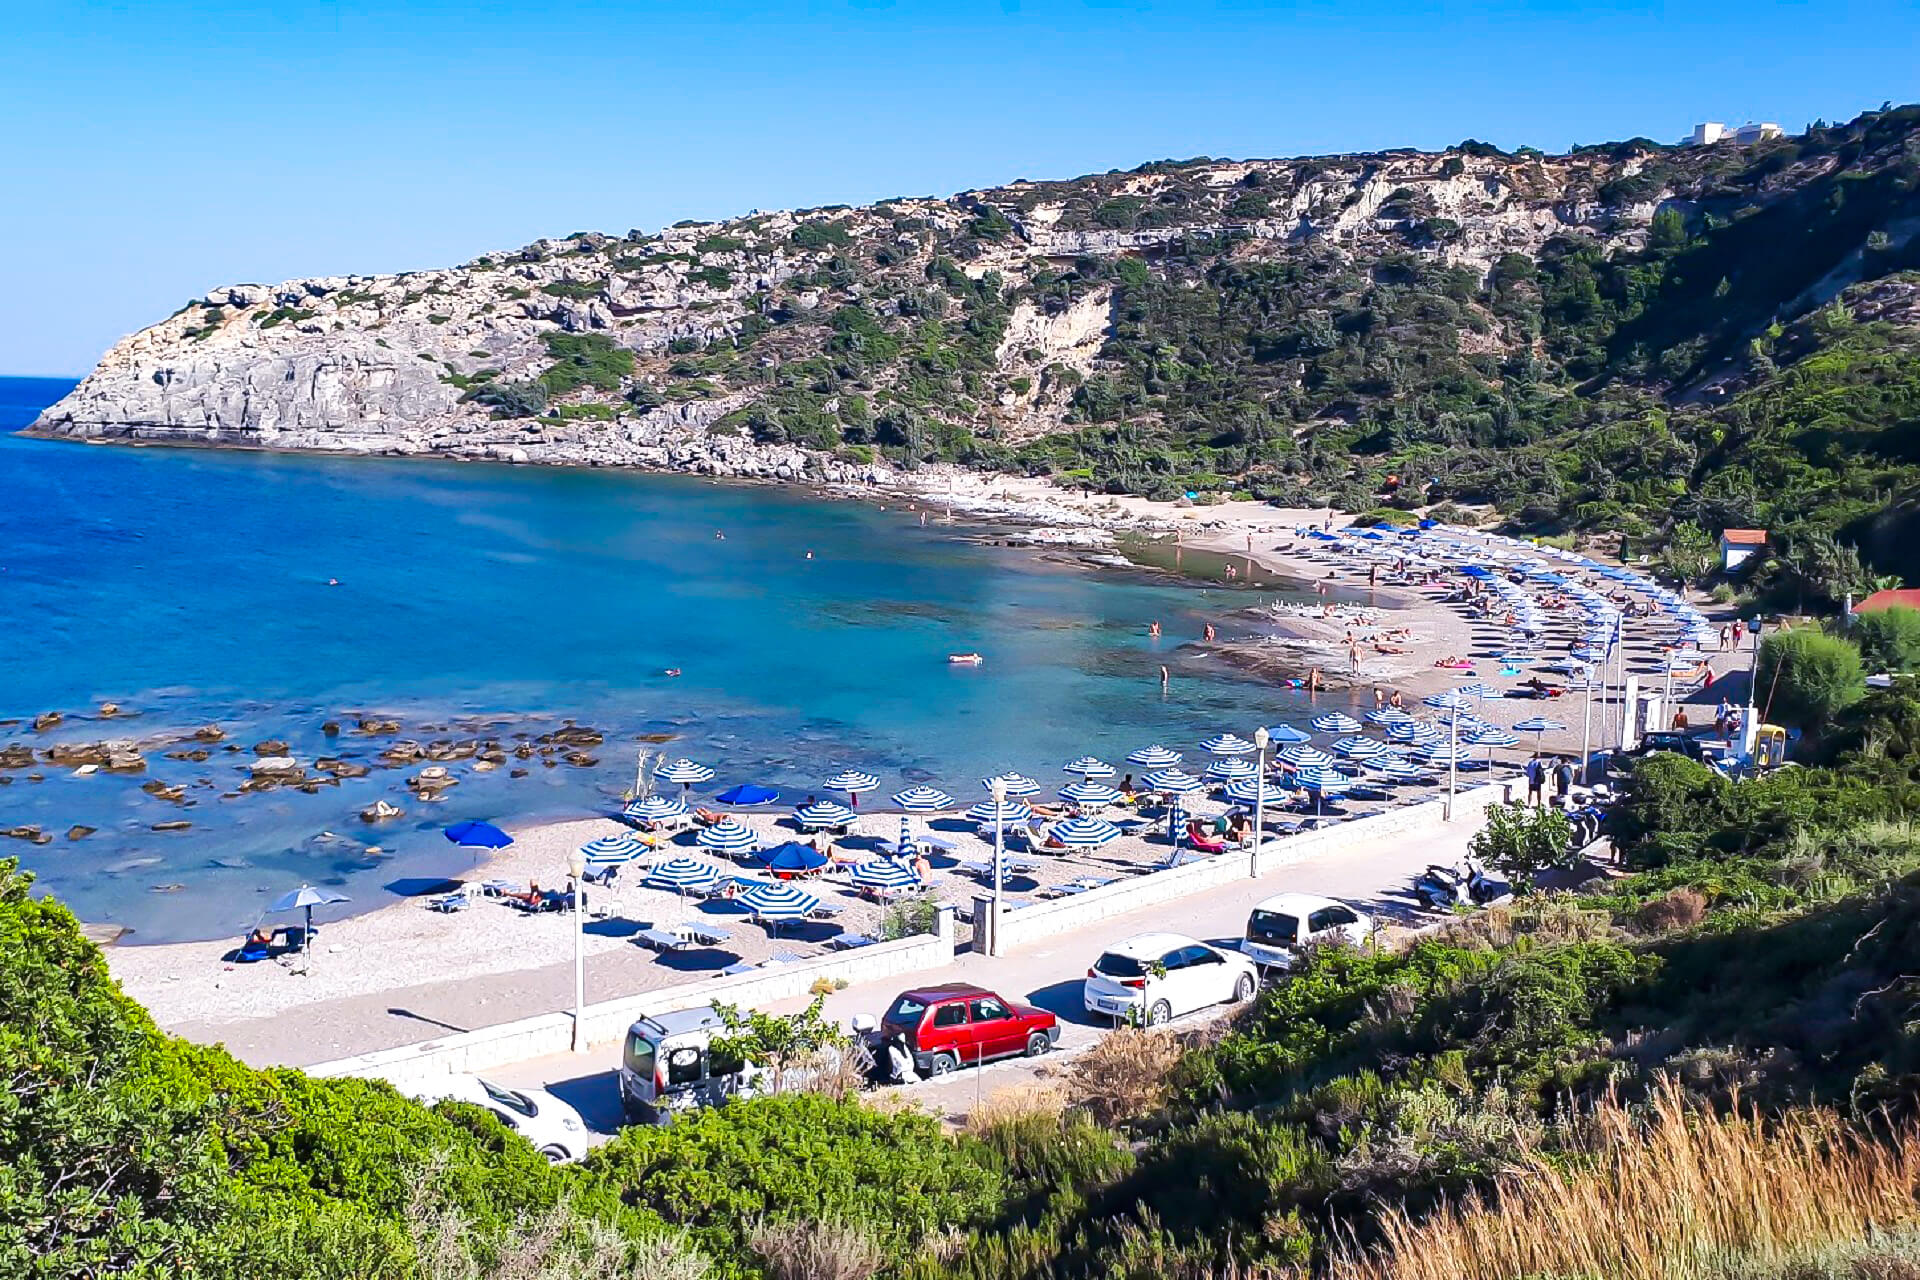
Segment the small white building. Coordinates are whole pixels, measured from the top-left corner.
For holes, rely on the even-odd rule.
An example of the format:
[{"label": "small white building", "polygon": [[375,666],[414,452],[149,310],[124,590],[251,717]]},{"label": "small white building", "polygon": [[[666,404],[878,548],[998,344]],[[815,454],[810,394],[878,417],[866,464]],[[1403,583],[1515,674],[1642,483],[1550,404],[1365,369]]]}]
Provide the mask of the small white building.
[{"label": "small white building", "polygon": [[1783,137],[1783,129],[1776,123],[1770,122],[1742,124],[1733,134],[1734,141],[1741,146]]},{"label": "small white building", "polygon": [[1687,140],[1687,145],[1696,146],[1704,146],[1716,144],[1728,136],[1728,130],[1722,122],[1704,122],[1696,125],[1692,133]]},{"label": "small white building", "polygon": [[1748,123],[1733,129],[1721,122],[1708,121],[1697,124],[1686,140],[1686,146],[1709,146],[1728,141],[1741,145],[1749,145],[1783,136],[1783,131],[1777,123],[1771,122]]},{"label": "small white building", "polygon": [[1750,559],[1764,551],[1767,543],[1767,531],[1757,529],[1725,529],[1720,538],[1721,569],[1723,573],[1734,573]]}]

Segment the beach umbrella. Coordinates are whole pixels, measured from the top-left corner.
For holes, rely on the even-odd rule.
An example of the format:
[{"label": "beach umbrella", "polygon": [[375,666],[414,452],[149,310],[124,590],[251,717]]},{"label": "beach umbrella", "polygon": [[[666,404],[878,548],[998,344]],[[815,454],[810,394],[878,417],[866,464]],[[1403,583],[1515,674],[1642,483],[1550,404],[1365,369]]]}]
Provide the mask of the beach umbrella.
[{"label": "beach umbrella", "polygon": [[1258,776],[1259,769],[1253,762],[1238,758],[1228,757],[1216,760],[1207,767],[1203,776],[1208,781],[1228,782]]},{"label": "beach umbrella", "polygon": [[630,833],[622,833],[593,839],[580,848],[588,868],[601,868],[625,865],[649,854],[652,850],[646,843]]},{"label": "beach umbrella", "polygon": [[461,847],[498,849],[513,844],[513,838],[498,827],[488,822],[471,820],[460,822],[446,828],[443,834],[447,840]]},{"label": "beach umbrella", "polygon": [[931,786],[917,785],[894,794],[891,798],[895,805],[905,811],[915,813],[934,813],[954,808],[956,803],[950,795]]},{"label": "beach umbrella", "polygon": [[717,803],[738,807],[752,807],[771,803],[780,797],[777,790],[753,784],[739,784],[715,796]]},{"label": "beach umbrella", "polygon": [[656,780],[672,783],[679,783],[688,788],[695,783],[704,783],[712,780],[715,775],[712,769],[683,757],[676,760],[656,771],[655,776]]},{"label": "beach umbrella", "polygon": [[1463,710],[1472,706],[1472,699],[1461,696],[1458,692],[1449,690],[1431,695],[1422,700],[1424,705],[1432,708],[1444,710]]},{"label": "beach umbrella", "polygon": [[1364,719],[1370,724],[1377,726],[1386,726],[1397,723],[1410,723],[1414,718],[1409,713],[1399,708],[1391,707],[1384,707],[1365,713]]},{"label": "beach umbrella", "polygon": [[856,820],[857,816],[853,809],[834,801],[819,801],[796,810],[794,817],[803,828],[810,829],[834,828],[847,826]]},{"label": "beach umbrella", "polygon": [[854,770],[845,770],[827,779],[822,785],[823,789],[831,791],[843,791],[848,794],[850,805],[857,805],[858,794],[876,789],[879,784],[878,778],[874,775]]},{"label": "beach umbrella", "polygon": [[1213,735],[1200,744],[1202,750],[1213,756],[1237,756],[1251,754],[1258,749],[1255,744],[1230,732]]},{"label": "beach umbrella", "polygon": [[1092,781],[1081,781],[1060,788],[1058,793],[1062,799],[1077,805],[1088,806],[1110,805],[1121,801],[1121,793],[1112,787]]},{"label": "beach umbrella", "polygon": [[1465,744],[1458,745],[1446,742],[1440,742],[1421,746],[1414,752],[1422,762],[1435,767],[1444,767],[1466,762],[1471,759],[1471,752]]},{"label": "beach umbrella", "polygon": [[1331,711],[1314,717],[1311,723],[1313,729],[1321,733],[1340,734],[1351,734],[1360,732],[1363,726],[1351,716],[1338,711]]},{"label": "beach umbrella", "polygon": [[1142,786],[1151,791],[1179,794],[1187,794],[1204,790],[1204,783],[1199,779],[1177,768],[1165,768],[1146,774],[1141,780]]},{"label": "beach umbrella", "polygon": [[1317,813],[1325,796],[1343,794],[1351,784],[1352,780],[1350,776],[1335,769],[1318,767],[1300,769],[1294,779],[1295,785],[1314,793]]},{"label": "beach umbrella", "polygon": [[796,842],[787,842],[763,853],[759,856],[771,872],[794,874],[814,871],[826,866],[829,860],[827,856],[809,845]]},{"label": "beach umbrella", "polygon": [[1473,745],[1483,745],[1491,747],[1509,747],[1519,745],[1520,739],[1513,734],[1495,725],[1476,727],[1464,735],[1466,740]]},{"label": "beach umbrella", "polygon": [[701,847],[728,854],[736,854],[756,849],[761,839],[752,827],[730,816],[701,830],[696,838],[697,844]]},{"label": "beach umbrella", "polygon": [[1090,755],[1081,757],[1064,766],[1063,772],[1077,774],[1086,779],[1111,778],[1117,773],[1114,767]]},{"label": "beach umbrella", "polygon": [[966,811],[969,818],[980,824],[991,824],[997,821],[1003,824],[1024,822],[1033,816],[1031,808],[1022,801],[1010,798],[999,802],[987,800],[973,806]]},{"label": "beach umbrella", "polygon": [[1252,805],[1277,805],[1287,794],[1286,789],[1274,786],[1257,777],[1250,777],[1234,781],[1225,788],[1227,798],[1239,804]]},{"label": "beach umbrella", "polygon": [[1129,763],[1146,768],[1168,768],[1179,764],[1182,758],[1181,754],[1157,744],[1131,752],[1126,758]]},{"label": "beach umbrella", "polygon": [[818,897],[786,882],[767,884],[756,884],[733,900],[761,921],[774,924],[789,920],[802,919],[818,910],[821,904]]},{"label": "beach umbrella", "polygon": [[995,777],[982,780],[982,786],[991,791],[997,783],[1001,785],[1004,795],[1011,797],[1024,797],[1039,794],[1043,787],[1035,780],[1022,774],[1010,772]]},{"label": "beach umbrella", "polygon": [[1409,721],[1404,723],[1395,723],[1387,726],[1387,736],[1394,742],[1404,744],[1417,744],[1438,741],[1446,736],[1434,725],[1419,721]]},{"label": "beach umbrella", "polygon": [[1330,768],[1337,762],[1334,757],[1323,751],[1305,744],[1297,744],[1287,748],[1281,752],[1279,757],[1282,762],[1295,768]]},{"label": "beach umbrella", "polygon": [[1481,682],[1477,682],[1458,687],[1454,692],[1460,696],[1478,699],[1500,696],[1500,690]]},{"label": "beach umbrella", "polygon": [[1102,846],[1117,838],[1122,834],[1119,828],[1104,820],[1090,817],[1076,817],[1057,822],[1046,831],[1048,840],[1072,848],[1089,848]]},{"label": "beach umbrella", "polygon": [[699,891],[711,888],[719,883],[728,873],[718,865],[705,859],[682,855],[666,860],[656,865],[647,873],[646,882],[651,887],[667,889],[683,894],[690,890]]},{"label": "beach umbrella", "polygon": [[1537,751],[1544,733],[1549,731],[1562,732],[1568,727],[1557,721],[1544,717],[1532,717],[1516,723],[1513,728],[1516,733],[1535,733]]},{"label": "beach umbrella", "polygon": [[625,816],[634,821],[650,823],[683,816],[688,812],[686,804],[679,798],[656,796],[650,796],[628,804],[623,811]]},{"label": "beach umbrella", "polygon": [[1332,744],[1334,752],[1349,759],[1364,760],[1375,758],[1388,753],[1389,749],[1385,744],[1366,737],[1344,737]]},{"label": "beach umbrella", "polygon": [[1431,776],[1430,770],[1414,763],[1404,757],[1394,755],[1378,757],[1368,762],[1366,766],[1385,780],[1393,782],[1410,782],[1423,780]]},{"label": "beach umbrella", "polygon": [[849,878],[854,884],[885,894],[896,892],[917,886],[920,882],[919,876],[908,863],[890,858],[874,858],[851,867]]},{"label": "beach umbrella", "polygon": [[271,912],[278,913],[297,909],[304,911],[304,926],[302,936],[302,950],[310,956],[311,940],[313,932],[313,907],[351,901],[346,895],[333,891],[302,884],[299,888],[281,895],[268,907]]},{"label": "beach umbrella", "polygon": [[1310,740],[1310,735],[1288,724],[1277,723],[1268,727],[1269,739],[1271,743],[1283,746],[1304,743]]}]

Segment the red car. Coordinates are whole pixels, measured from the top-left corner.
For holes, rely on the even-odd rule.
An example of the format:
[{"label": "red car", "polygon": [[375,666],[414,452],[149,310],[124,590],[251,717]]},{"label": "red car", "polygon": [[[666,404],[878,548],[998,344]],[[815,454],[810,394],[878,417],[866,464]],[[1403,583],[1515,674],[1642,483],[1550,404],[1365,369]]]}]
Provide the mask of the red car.
[{"label": "red car", "polygon": [[1051,1050],[1060,1038],[1057,1016],[1042,1009],[1005,1001],[982,987],[956,983],[911,990],[899,995],[880,1023],[883,1038],[903,1037],[917,1068],[924,1075],[943,1075],[963,1064],[975,1065],[998,1058],[1019,1055],[1037,1056]]}]

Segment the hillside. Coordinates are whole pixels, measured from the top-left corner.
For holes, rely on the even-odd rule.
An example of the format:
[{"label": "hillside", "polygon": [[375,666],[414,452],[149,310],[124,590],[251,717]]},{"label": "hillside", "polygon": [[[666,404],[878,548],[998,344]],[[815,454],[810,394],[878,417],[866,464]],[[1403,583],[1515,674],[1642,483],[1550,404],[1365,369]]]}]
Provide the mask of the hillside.
[{"label": "hillside", "polygon": [[1367,509],[1393,474],[1411,499],[1492,505],[1527,526],[1657,534],[1678,514],[1710,525],[1755,523],[1865,545],[1869,561],[1910,573],[1903,528],[1876,522],[1887,497],[1913,488],[1916,330],[1920,257],[1920,108],[1903,108],[1749,147],[1671,148],[1640,140],[1553,156],[1481,146],[1283,160],[1165,162],[1077,179],[696,224],[619,238],[585,232],[435,271],[222,287],[114,347],[87,381],[34,425],[37,434],[802,475],[879,456],[904,466],[935,458],[1054,474],[1120,492],[1230,490]]}]

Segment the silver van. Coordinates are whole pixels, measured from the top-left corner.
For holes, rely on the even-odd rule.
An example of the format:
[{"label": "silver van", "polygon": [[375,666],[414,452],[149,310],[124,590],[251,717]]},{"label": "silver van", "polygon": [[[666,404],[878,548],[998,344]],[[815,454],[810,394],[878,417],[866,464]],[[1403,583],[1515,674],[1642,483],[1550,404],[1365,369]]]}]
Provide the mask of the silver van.
[{"label": "silver van", "polygon": [[618,1076],[623,1112],[630,1123],[667,1123],[675,1112],[721,1103],[745,1090],[752,1074],[738,1064],[715,1064],[709,1050],[714,1035],[725,1032],[725,1025],[711,1005],[686,1010],[643,1016],[629,1026]]}]

